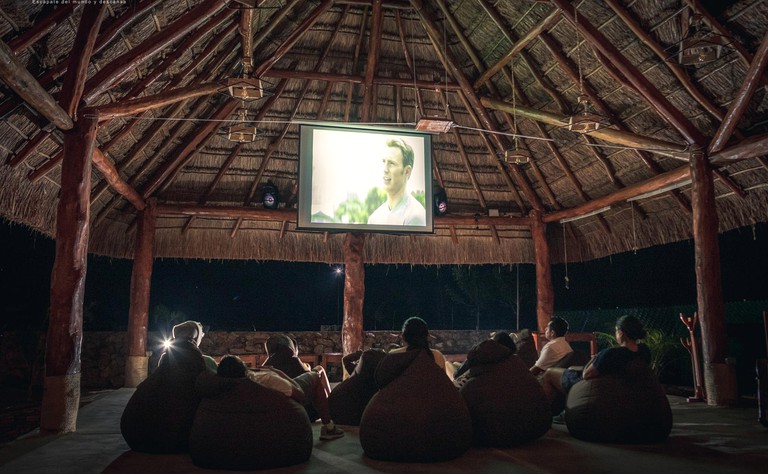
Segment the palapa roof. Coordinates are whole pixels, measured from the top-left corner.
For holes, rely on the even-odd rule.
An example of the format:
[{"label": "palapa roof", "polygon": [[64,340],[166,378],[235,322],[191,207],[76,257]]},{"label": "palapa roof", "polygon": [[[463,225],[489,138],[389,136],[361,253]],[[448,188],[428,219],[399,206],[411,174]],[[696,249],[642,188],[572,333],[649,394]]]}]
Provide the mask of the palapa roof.
[{"label": "palapa roof", "polygon": [[[400,124],[409,127],[424,116],[448,117],[458,126],[434,137],[434,181],[447,192],[449,217],[436,220],[435,235],[404,236],[371,233],[365,244],[365,262],[426,264],[533,262],[531,229],[519,221],[537,208],[544,214],[553,262],[582,260],[692,238],[691,186],[684,171],[675,190],[632,201],[611,196],[674,170],[687,170],[692,144],[706,149],[735,100],[768,27],[768,1],[704,2],[700,0],[503,0],[324,0],[263,0],[248,9],[236,0],[130,0],[108,2],[88,67],[80,109],[94,110],[176,90],[199,90],[202,84],[220,85],[243,72],[243,45],[252,50],[254,70],[269,93],[248,105],[266,139],[240,145],[221,132],[239,104],[224,91],[206,93],[161,107],[100,121],[96,145],[140,199],[157,198],[156,257],[342,262],[344,234],[297,231],[295,219],[299,120]],[[1,85],[0,164],[0,216],[54,236],[63,132],[5,85]],[[70,56],[83,54],[75,40],[84,6],[13,0],[0,1],[0,35],[17,60],[60,103]],[[768,161],[756,151],[742,155],[736,145],[763,138],[767,125],[766,75],[759,74],[757,87],[724,148],[734,151],[716,166],[715,193],[721,231],[768,220]],[[101,255],[132,258],[138,211],[94,166],[91,181],[90,252]],[[695,35],[724,43],[718,60],[685,67],[678,62],[681,39]],[[596,111],[611,122],[608,128],[586,135],[570,132],[562,119],[578,111],[576,98],[584,93]],[[268,180],[276,184],[287,203],[278,213],[262,212],[258,194]],[[512,147],[515,124],[533,160],[519,165],[505,163],[504,150]],[[595,215],[582,217],[607,203],[611,208]],[[568,214],[582,218],[560,223]],[[643,151],[626,146],[641,143]]]}]

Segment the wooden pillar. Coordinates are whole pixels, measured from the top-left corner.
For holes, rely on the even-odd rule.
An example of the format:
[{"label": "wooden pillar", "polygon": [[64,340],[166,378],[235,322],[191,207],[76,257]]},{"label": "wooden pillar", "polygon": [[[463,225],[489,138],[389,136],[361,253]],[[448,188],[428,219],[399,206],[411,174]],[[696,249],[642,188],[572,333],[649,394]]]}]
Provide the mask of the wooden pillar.
[{"label": "wooden pillar", "polygon": [[157,211],[156,198],[149,198],[146,208],[139,213],[134,253],[130,294],[130,305],[127,340],[128,352],[125,369],[125,387],[135,387],[147,377],[149,357],[146,348],[151,279],[154,251],[154,242]]},{"label": "wooden pillar", "polygon": [[82,327],[83,300],[86,272],[89,231],[91,156],[94,150],[97,125],[95,120],[81,116],[72,131],[64,134],[64,154],[61,173],[61,184],[56,226],[56,253],[52,273],[49,323],[46,343],[44,392],[41,410],[41,431],[58,433],[75,431],[80,395]]},{"label": "wooden pillar", "polygon": [[690,164],[692,183],[691,205],[692,209],[698,312],[701,324],[705,390],[708,404],[713,405],[727,405],[736,401],[737,397],[735,373],[735,366],[725,364],[726,354],[726,333],[721,282],[720,259],[718,241],[718,221],[715,202],[712,169],[707,156],[702,150],[691,153]]},{"label": "wooden pillar", "polygon": [[363,253],[366,234],[354,233],[346,233],[344,240],[345,275],[344,294],[344,306],[342,330],[342,351],[345,356],[359,349],[363,343],[363,308],[365,288],[365,278]]},{"label": "wooden pillar", "polygon": [[552,283],[549,248],[546,236],[546,224],[542,221],[543,214],[539,211],[533,210],[531,213],[531,231],[534,247],[536,271],[537,303],[537,329],[539,333],[543,333],[554,312],[554,293]]}]

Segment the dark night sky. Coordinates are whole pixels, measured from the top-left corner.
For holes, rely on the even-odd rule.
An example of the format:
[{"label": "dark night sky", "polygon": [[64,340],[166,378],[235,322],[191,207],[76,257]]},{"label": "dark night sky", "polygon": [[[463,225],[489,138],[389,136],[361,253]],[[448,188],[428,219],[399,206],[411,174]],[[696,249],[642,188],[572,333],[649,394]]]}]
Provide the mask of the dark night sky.
[{"label": "dark night sky", "polygon": [[[334,267],[326,264],[271,262],[226,262],[159,260],[154,265],[150,308],[161,305],[186,317],[202,321],[213,329],[316,330],[322,325],[336,325],[340,319],[339,307],[343,278],[334,274]],[[564,285],[565,265],[553,266],[556,311],[605,308],[652,307],[695,303],[695,282],[692,241],[687,241],[659,247],[621,254],[585,263],[568,265],[569,289]],[[477,314],[471,305],[456,303],[451,294],[462,293],[454,281],[451,265],[439,267],[366,265],[366,295],[364,313],[367,329],[397,329],[407,316],[420,315],[434,328],[474,328]],[[0,259],[1,302],[0,329],[40,326],[47,309],[54,245],[52,241],[21,226],[1,223],[0,237],[4,250]],[[725,301],[768,300],[768,224],[731,231],[721,237],[721,255],[724,295]],[[124,327],[127,322],[131,261],[90,256],[86,286],[86,328],[105,329]],[[514,299],[516,268],[513,264],[462,267],[469,272],[470,280],[484,283],[499,279],[507,284],[508,304],[493,304],[498,298],[480,297],[480,328],[514,328]],[[534,265],[520,265],[521,327],[532,327],[535,319]]]}]

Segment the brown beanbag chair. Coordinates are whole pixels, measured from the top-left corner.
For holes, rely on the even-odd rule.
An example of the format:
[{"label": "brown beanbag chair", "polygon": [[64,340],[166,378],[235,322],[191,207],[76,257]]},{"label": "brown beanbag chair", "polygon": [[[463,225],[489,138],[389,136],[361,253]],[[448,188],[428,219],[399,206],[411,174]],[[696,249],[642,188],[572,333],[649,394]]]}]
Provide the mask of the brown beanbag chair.
[{"label": "brown beanbag chair", "polygon": [[375,375],[379,390],[373,397],[363,413],[359,431],[360,443],[366,455],[374,459],[401,462],[433,462],[449,460],[462,456],[471,446],[472,438],[471,420],[465,403],[458,391],[440,368],[436,365],[430,352],[423,349],[388,355],[381,361]]},{"label": "brown beanbag chair", "polygon": [[588,441],[612,443],[643,443],[662,442],[669,436],[672,426],[672,412],[667,398],[653,371],[643,362],[639,361],[631,364],[623,376],[603,376],[578,382],[571,389],[568,395],[565,414],[565,420],[569,431],[574,437]]},{"label": "brown beanbag chair", "polygon": [[369,349],[362,353],[356,366],[350,377],[339,384],[332,390],[328,400],[332,419],[339,424],[346,425],[359,426],[363,412],[371,399],[378,390],[374,376],[377,367],[382,359],[386,356],[385,352],[379,349]]},{"label": "brown beanbag chair", "polygon": [[[580,350],[574,350],[559,360],[553,367],[566,369],[573,366],[580,367],[584,367],[589,362],[590,358],[588,354]],[[565,409],[566,403],[566,397],[564,393],[557,392],[551,403],[551,412],[552,416],[557,416]]]},{"label": "brown beanbag chair", "polygon": [[195,466],[211,469],[248,470],[275,468],[302,463],[309,459],[313,445],[313,435],[310,422],[303,407],[295,401],[278,392],[266,388],[246,378],[229,379],[206,372],[198,376],[196,389],[203,396],[194,419],[190,437],[190,455]]},{"label": "brown beanbag chair", "polygon": [[200,398],[195,392],[194,387],[196,376],[206,370],[202,354],[194,343],[183,340],[175,340],[162,358],[159,367],[145,380],[138,386],[128,402],[122,414],[120,426],[122,435],[132,450],[140,452],[163,454],[188,452],[189,447],[189,437],[194,417]]},{"label": "brown beanbag chair", "polygon": [[551,417],[550,408],[541,385],[517,356],[510,354],[509,349],[490,339],[481,343],[470,351],[468,358],[472,366],[469,371],[469,379],[463,386],[460,391],[469,409],[472,421],[474,445],[503,448],[514,446],[537,439],[546,433],[551,425]]}]

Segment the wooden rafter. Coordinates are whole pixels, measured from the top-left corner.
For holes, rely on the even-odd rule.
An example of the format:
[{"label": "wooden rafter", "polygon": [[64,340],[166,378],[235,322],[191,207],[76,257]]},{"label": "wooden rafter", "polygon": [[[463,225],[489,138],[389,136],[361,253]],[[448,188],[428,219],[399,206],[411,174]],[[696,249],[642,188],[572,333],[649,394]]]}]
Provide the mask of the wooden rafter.
[{"label": "wooden rafter", "polygon": [[605,36],[586,19],[580,16],[576,25],[573,6],[566,0],[551,0],[562,12],[562,13],[574,26],[579,28],[580,33],[589,43],[603,54],[622,74],[657,112],[659,116],[669,123],[691,144],[703,147],[707,140],[703,135],[680,110],[673,106],[669,100],[633,65],[625,58],[612,42],[608,40]]},{"label": "wooden rafter", "polygon": [[63,130],[72,129],[74,124],[67,112],[59,106],[55,99],[50,95],[18,60],[5,42],[0,41],[0,78],[26,102],[43,116],[57,127]]},{"label": "wooden rafter", "polygon": [[643,44],[653,51],[657,56],[674,75],[690,95],[716,119],[719,121],[723,121],[723,111],[716,105],[698,89],[691,79],[689,75],[680,65],[677,61],[672,61],[668,60],[669,53],[637,22],[633,16],[621,3],[616,0],[605,0],[609,6]]},{"label": "wooden rafter", "polygon": [[335,0],[323,0],[302,22],[277,48],[274,52],[270,54],[268,58],[254,68],[254,76],[258,78],[262,76],[275,65],[278,61],[284,57],[301,37],[305,33],[311,29],[313,25],[317,22],[320,16],[333,6]]},{"label": "wooden rafter", "polygon": [[[217,0],[205,0],[161,31],[147,38],[138,46],[113,60],[90,79],[86,84],[86,91],[83,98],[86,103],[90,103],[115,85],[130,72],[162,51],[166,47],[192,31],[224,7],[224,3]],[[227,10],[228,14],[232,14],[232,10]]]},{"label": "wooden rafter", "polygon": [[[486,82],[497,73],[508,63],[514,59],[531,41],[535,40],[537,36],[551,26],[558,19],[560,15],[557,9],[553,9],[553,11],[546,17],[536,25],[526,32],[526,34],[516,41],[511,48],[498,62],[487,69],[473,84],[474,89],[478,89]],[[481,3],[485,8],[485,2],[483,1]]]},{"label": "wooden rafter", "polygon": [[371,30],[369,36],[369,43],[363,91],[363,101],[360,115],[363,122],[369,122],[375,119],[372,113],[373,105],[375,98],[375,91],[373,85],[373,81],[376,71],[378,58],[381,47],[381,37],[383,18],[381,0],[374,0],[373,4],[371,22]]},{"label": "wooden rafter", "polygon": [[196,84],[171,90],[154,95],[131,100],[123,101],[92,108],[93,113],[97,114],[99,121],[104,121],[119,117],[130,116],[151,110],[164,107],[174,103],[198,97],[211,95],[226,89],[226,85],[217,82],[213,83]]},{"label": "wooden rafter", "polygon": [[52,31],[74,11],[79,5],[67,2],[59,5],[53,12],[42,19],[34,23],[34,25],[8,42],[8,46],[13,52],[17,54],[38,41]]},{"label": "wooden rafter", "polygon": [[[462,70],[448,52],[443,52],[440,47],[443,43],[442,36],[434,21],[421,0],[410,0],[419,16],[423,25],[429,36],[435,50],[446,68],[450,71],[457,82],[461,85],[463,94],[476,112],[480,121],[485,129],[491,132],[491,138],[497,146],[499,151],[505,150],[507,146],[497,133],[498,128],[475,93],[470,82]],[[513,174],[515,182],[520,188],[522,193],[534,209],[543,209],[543,205],[540,199],[531,186],[523,172],[515,164],[508,167]]]}]

